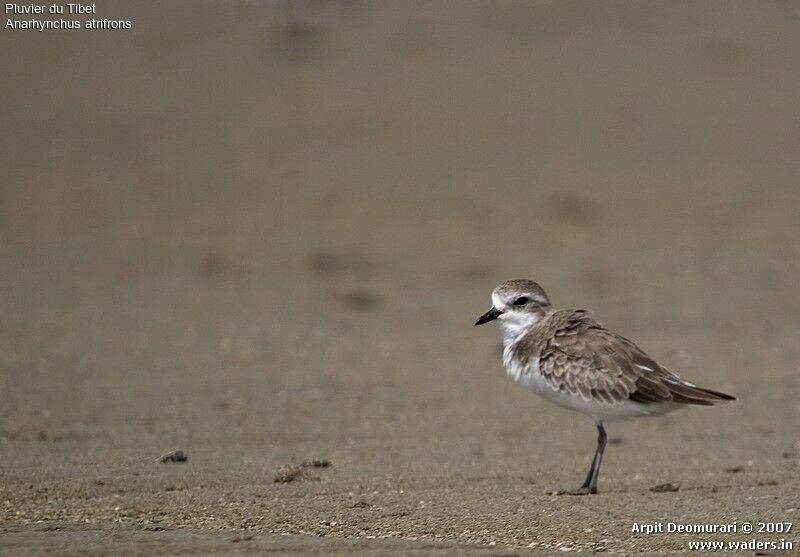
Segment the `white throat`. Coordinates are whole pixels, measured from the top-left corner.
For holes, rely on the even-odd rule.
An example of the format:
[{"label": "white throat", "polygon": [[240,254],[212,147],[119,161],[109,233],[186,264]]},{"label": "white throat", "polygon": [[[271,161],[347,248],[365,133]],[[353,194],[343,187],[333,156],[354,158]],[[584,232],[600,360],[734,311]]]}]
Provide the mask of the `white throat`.
[{"label": "white throat", "polygon": [[527,333],[541,320],[541,316],[536,313],[508,311],[499,318],[503,339],[504,346],[508,346],[514,343]]}]

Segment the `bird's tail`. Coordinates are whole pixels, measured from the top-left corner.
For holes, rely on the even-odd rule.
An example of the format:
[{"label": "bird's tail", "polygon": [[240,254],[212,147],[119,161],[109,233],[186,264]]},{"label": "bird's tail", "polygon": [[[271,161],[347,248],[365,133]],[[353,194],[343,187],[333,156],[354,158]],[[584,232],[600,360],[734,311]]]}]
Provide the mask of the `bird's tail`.
[{"label": "bird's tail", "polygon": [[737,400],[735,396],[710,389],[699,387],[692,384],[681,382],[670,382],[667,385],[671,392],[675,402],[692,405],[712,406],[720,403]]}]

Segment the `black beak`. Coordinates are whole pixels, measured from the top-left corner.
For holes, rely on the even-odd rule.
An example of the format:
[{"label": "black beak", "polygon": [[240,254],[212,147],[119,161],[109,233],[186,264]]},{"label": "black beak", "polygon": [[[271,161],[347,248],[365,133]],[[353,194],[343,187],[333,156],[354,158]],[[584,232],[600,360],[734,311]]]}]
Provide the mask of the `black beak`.
[{"label": "black beak", "polygon": [[494,320],[498,318],[502,314],[503,313],[493,307],[491,309],[479,317],[475,323],[475,326],[481,325]]}]

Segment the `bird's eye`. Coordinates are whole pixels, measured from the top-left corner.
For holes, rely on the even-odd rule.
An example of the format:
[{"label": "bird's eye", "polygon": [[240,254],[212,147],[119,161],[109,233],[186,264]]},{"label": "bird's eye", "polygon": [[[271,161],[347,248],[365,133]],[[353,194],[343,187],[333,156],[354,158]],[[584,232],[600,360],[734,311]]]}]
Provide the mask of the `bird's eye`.
[{"label": "bird's eye", "polygon": [[522,296],[513,301],[513,305],[518,306],[524,305],[529,302],[529,298],[528,297]]}]

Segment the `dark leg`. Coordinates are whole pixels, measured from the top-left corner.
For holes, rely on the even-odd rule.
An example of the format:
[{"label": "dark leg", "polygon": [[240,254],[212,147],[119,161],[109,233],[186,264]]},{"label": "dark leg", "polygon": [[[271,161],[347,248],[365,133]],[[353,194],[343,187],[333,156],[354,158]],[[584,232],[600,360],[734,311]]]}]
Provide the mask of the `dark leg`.
[{"label": "dark leg", "polygon": [[593,459],[585,480],[582,485],[580,489],[588,489],[591,484],[592,479],[594,476],[594,471],[596,466],[597,458],[597,454],[596,452]]},{"label": "dark leg", "polygon": [[593,494],[597,493],[597,483],[599,472],[607,437],[601,421],[596,422],[598,433],[597,448],[591,465],[583,485],[578,489],[576,493],[585,494]]}]

